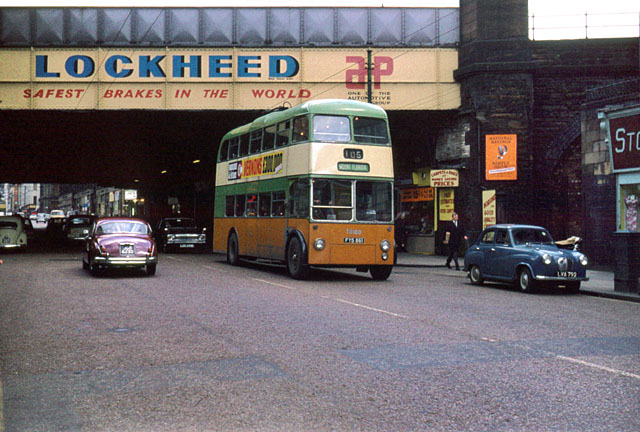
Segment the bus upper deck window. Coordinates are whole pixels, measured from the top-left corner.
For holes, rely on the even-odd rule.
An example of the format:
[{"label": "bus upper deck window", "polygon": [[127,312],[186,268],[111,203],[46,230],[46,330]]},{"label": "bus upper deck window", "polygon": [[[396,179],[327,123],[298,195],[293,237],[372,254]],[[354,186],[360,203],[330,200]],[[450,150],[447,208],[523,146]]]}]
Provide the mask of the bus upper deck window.
[{"label": "bus upper deck window", "polygon": [[276,127],[275,125],[265,127],[264,132],[262,144],[262,150],[269,150],[274,148],[275,141]]},{"label": "bus upper deck window", "polygon": [[361,117],[355,117],[353,121],[354,133],[354,138],[356,142],[379,144],[388,144],[389,141],[386,122],[381,119]]},{"label": "bus upper deck window", "polygon": [[250,135],[250,145],[249,152],[250,154],[254,154],[260,152],[262,140],[262,129],[252,131]]},{"label": "bus upper deck window", "polygon": [[229,144],[228,140],[225,140],[221,145],[219,154],[220,152],[219,161],[222,162],[227,161],[228,159],[228,150]]},{"label": "bus upper deck window", "polygon": [[290,121],[288,120],[284,122],[278,123],[277,128],[276,143],[276,147],[280,147],[285,146],[289,144],[289,137],[291,128],[290,127]]},{"label": "bus upper deck window", "polygon": [[244,134],[238,137],[240,150],[239,151],[239,155],[240,157],[247,156],[249,153],[249,136],[248,134]]},{"label": "bus upper deck window", "polygon": [[348,117],[340,116],[318,115],[313,117],[313,128],[314,140],[321,141],[347,142],[350,141],[351,137],[350,125]]},{"label": "bus upper deck window", "polygon": [[238,139],[236,136],[235,138],[231,138],[229,146],[229,159],[231,160],[237,158],[239,154],[239,148]]},{"label": "bus upper deck window", "polygon": [[294,143],[299,142],[308,141],[309,137],[309,132],[308,117],[298,117],[293,120],[293,138],[292,140]]}]

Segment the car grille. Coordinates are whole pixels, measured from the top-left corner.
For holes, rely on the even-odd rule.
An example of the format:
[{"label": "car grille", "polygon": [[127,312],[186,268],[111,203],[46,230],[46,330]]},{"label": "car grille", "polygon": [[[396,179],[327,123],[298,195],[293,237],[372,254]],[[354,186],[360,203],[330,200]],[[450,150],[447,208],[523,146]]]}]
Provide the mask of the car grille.
[{"label": "car grille", "polygon": [[573,271],[574,264],[573,261],[565,257],[562,257],[558,258],[558,270],[561,271]]}]

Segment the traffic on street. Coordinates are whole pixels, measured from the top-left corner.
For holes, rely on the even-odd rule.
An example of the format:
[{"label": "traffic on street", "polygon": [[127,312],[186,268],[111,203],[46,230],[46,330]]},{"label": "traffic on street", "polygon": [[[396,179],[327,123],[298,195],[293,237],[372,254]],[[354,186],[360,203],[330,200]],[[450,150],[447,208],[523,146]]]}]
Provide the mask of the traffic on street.
[{"label": "traffic on street", "polygon": [[633,431],[640,429],[637,407],[640,400],[640,304],[551,290],[525,296],[515,287],[495,284],[471,285],[466,273],[441,267],[397,266],[388,280],[380,282],[354,270],[312,270],[307,280],[292,280],[284,267],[248,262],[231,267],[221,253],[160,253],[155,277],[149,279],[141,269],[116,269],[93,276],[83,268],[80,248],[72,246],[55,249],[43,246],[20,253],[3,253],[0,269],[0,356],[4,431],[168,431],[325,430],[356,431],[390,430],[469,431],[562,430]]}]

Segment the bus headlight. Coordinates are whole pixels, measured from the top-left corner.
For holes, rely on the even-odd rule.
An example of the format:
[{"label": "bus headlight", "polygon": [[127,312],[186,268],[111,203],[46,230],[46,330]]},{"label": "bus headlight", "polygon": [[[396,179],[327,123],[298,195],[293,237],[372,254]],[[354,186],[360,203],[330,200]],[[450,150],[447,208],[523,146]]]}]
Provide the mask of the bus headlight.
[{"label": "bus headlight", "polygon": [[319,238],[314,241],[314,248],[319,251],[322,251],[325,247],[325,241],[321,238]]},{"label": "bus headlight", "polygon": [[380,245],[380,247],[383,252],[387,252],[391,249],[391,245],[389,241],[387,240],[383,240]]},{"label": "bus headlight", "polygon": [[381,256],[384,261],[388,260],[388,256],[387,252],[383,252]]}]

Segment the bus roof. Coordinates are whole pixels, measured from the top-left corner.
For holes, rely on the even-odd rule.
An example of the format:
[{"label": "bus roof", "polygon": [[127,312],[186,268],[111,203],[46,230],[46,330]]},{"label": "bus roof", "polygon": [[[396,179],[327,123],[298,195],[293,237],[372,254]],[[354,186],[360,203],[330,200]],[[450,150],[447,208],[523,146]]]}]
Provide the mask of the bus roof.
[{"label": "bus roof", "polygon": [[383,109],[376,105],[358,101],[342,99],[322,99],[318,100],[311,100],[285,110],[275,111],[264,115],[257,118],[251,123],[240,126],[228,132],[222,139],[243,134],[253,130],[277,123],[281,121],[301,115],[308,114],[359,115],[367,117],[386,119],[387,115]]}]

